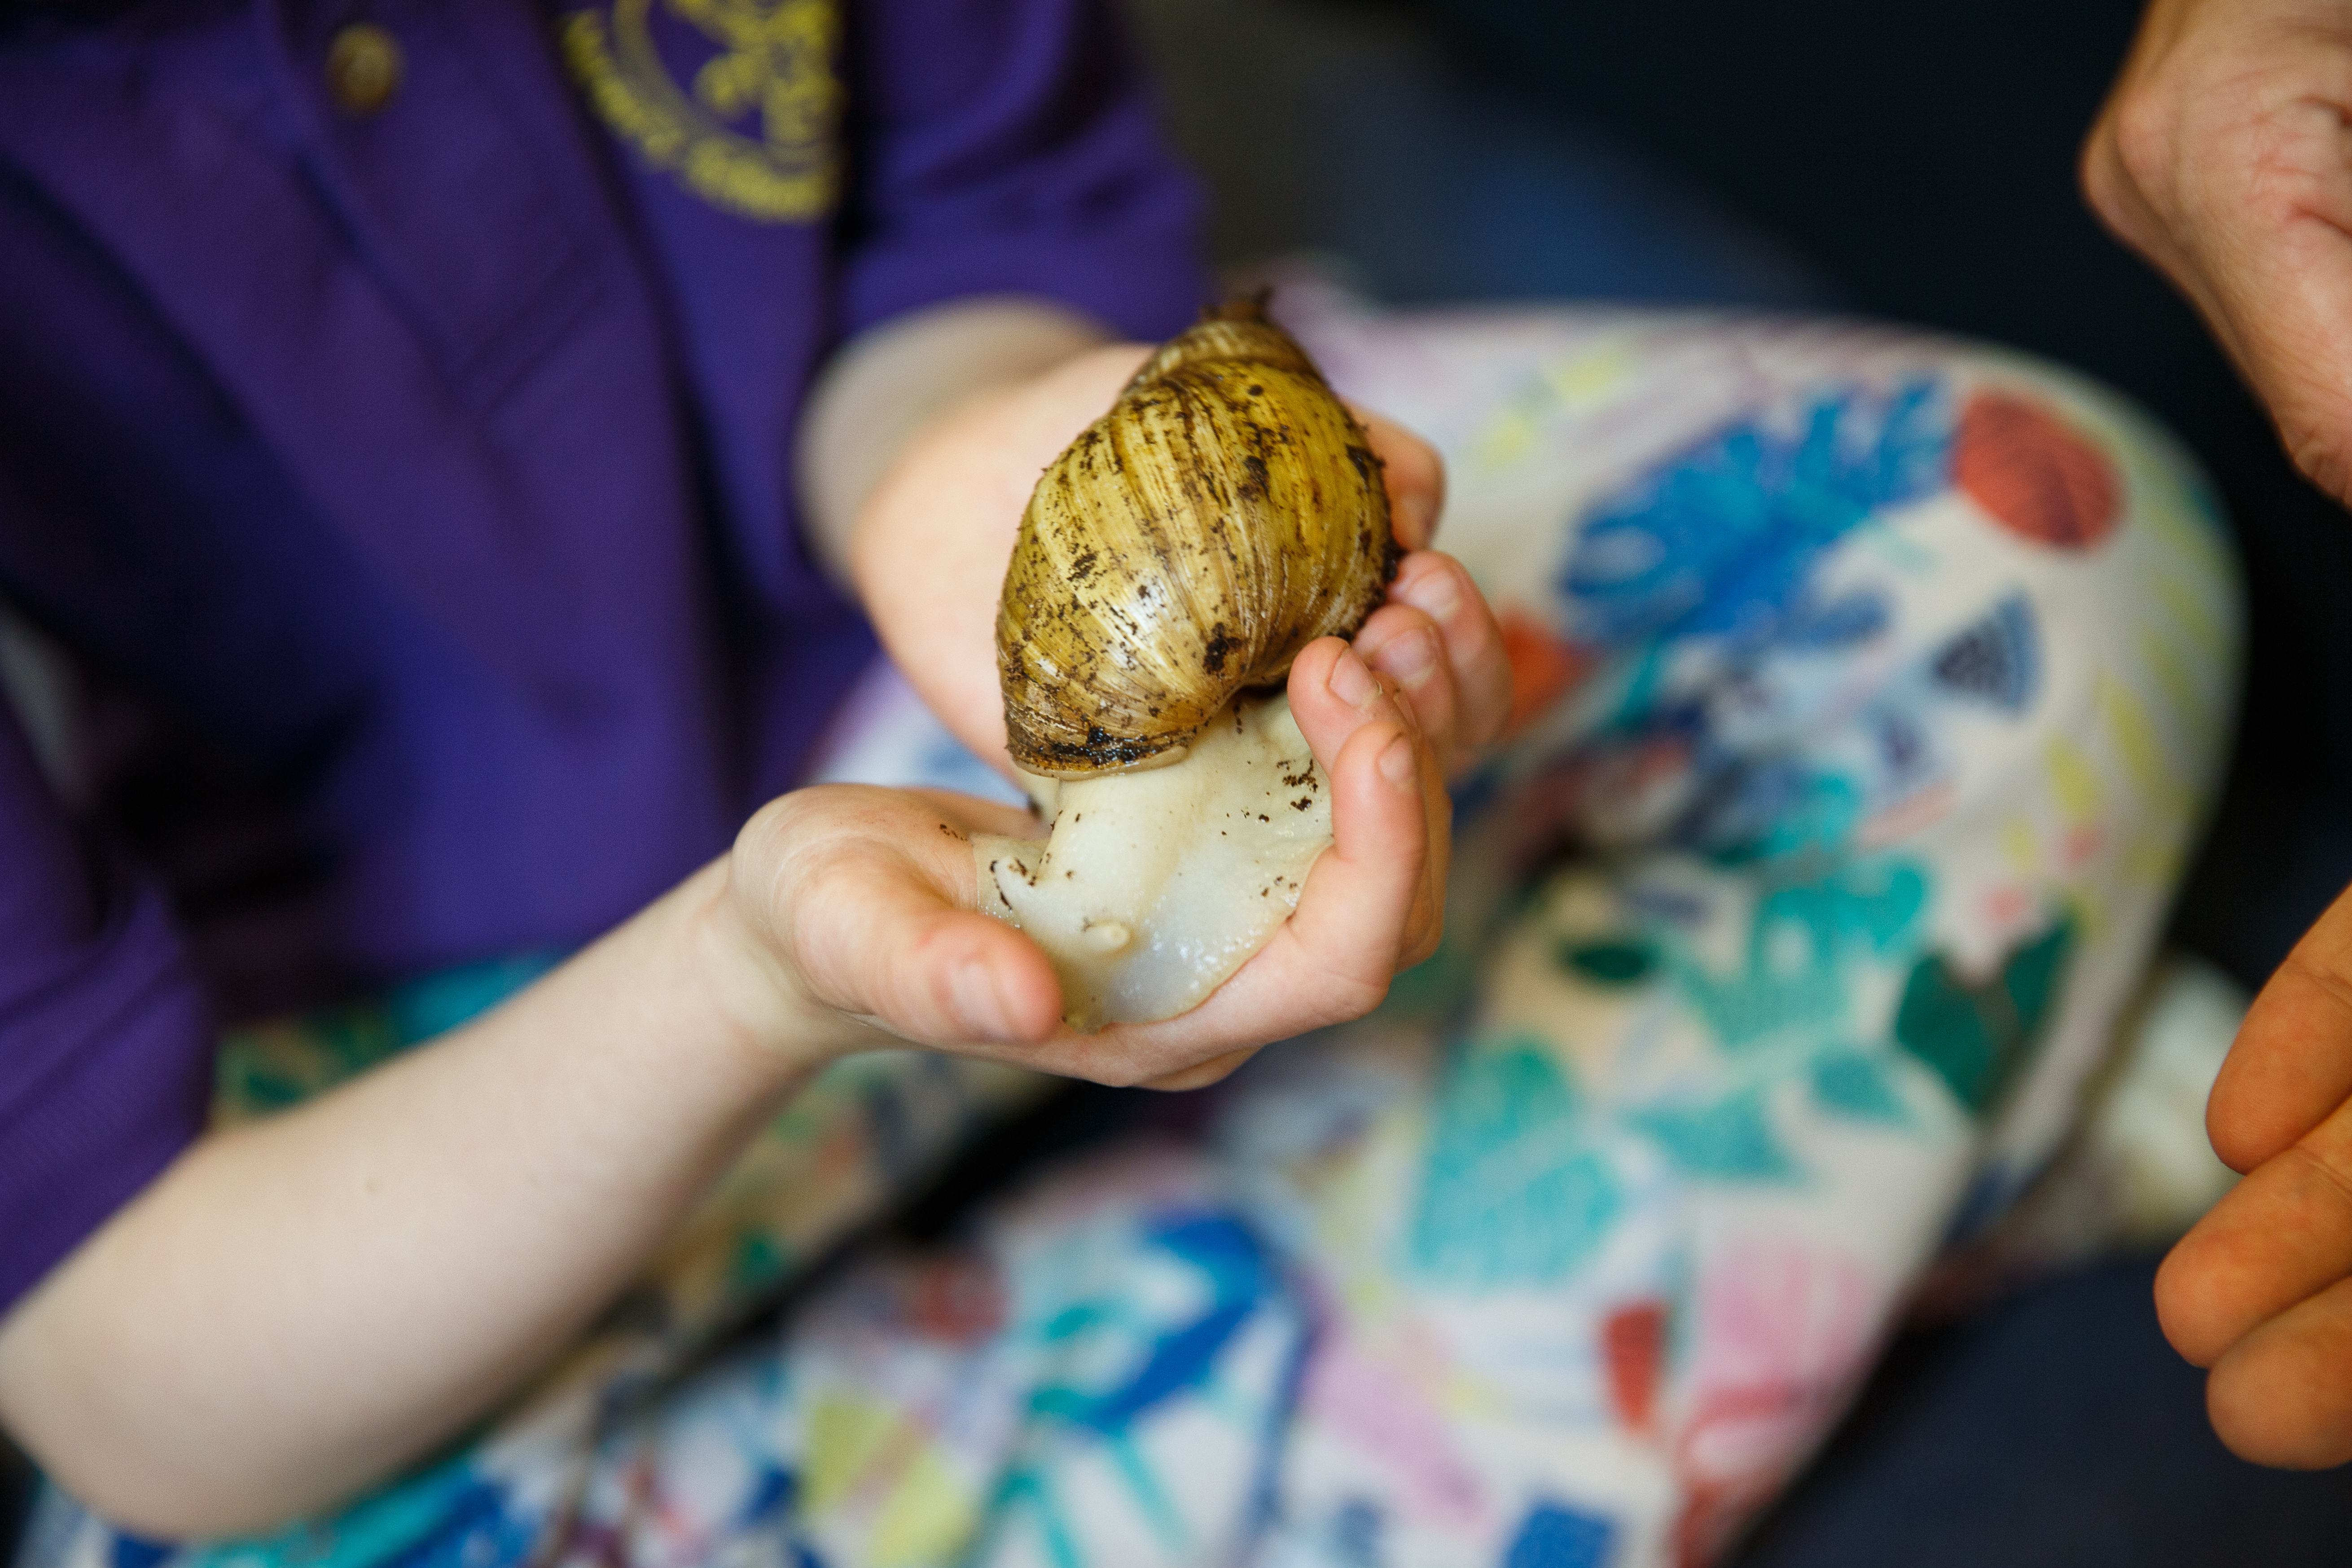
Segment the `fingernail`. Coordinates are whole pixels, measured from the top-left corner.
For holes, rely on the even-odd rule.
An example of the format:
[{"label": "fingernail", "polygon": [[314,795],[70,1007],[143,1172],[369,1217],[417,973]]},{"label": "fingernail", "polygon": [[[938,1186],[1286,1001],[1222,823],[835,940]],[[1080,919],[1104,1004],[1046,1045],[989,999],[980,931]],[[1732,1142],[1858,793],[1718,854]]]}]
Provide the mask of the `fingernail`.
[{"label": "fingernail", "polygon": [[1370,706],[1379,694],[1378,684],[1361,658],[1350,648],[1343,648],[1327,679],[1329,690],[1348,706],[1360,710]]},{"label": "fingernail", "polygon": [[1408,688],[1417,688],[1435,668],[1438,651],[1435,633],[1426,629],[1417,629],[1393,638],[1378,648],[1371,657],[1374,667]]},{"label": "fingernail", "polygon": [[1412,743],[1401,734],[1386,747],[1378,759],[1377,766],[1383,777],[1401,792],[1408,793],[1413,788],[1415,770]]},{"label": "fingernail", "polygon": [[955,971],[950,983],[955,1008],[971,1039],[999,1039],[1010,1037],[1009,1022],[987,964],[976,959],[964,962]]},{"label": "fingernail", "polygon": [[1396,587],[1395,596],[1443,625],[1449,620],[1461,605],[1461,595],[1453,572],[1442,566],[1431,565],[1418,572]]}]

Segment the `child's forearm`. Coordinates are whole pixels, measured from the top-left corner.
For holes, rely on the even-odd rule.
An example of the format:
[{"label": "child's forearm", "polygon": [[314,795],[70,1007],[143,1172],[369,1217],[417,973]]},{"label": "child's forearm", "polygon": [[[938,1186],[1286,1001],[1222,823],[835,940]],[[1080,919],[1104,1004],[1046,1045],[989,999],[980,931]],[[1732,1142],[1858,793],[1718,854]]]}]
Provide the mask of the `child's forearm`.
[{"label": "child's forearm", "polygon": [[795,454],[803,522],[812,545],[837,584],[850,584],[850,540],[866,503],[916,437],[956,405],[988,390],[1024,381],[1109,339],[1100,326],[1065,307],[1042,300],[999,296],[956,300],[908,314],[863,332],[835,355],[811,392]]},{"label": "child's forearm", "polygon": [[82,1246],[0,1325],[0,1417],[69,1490],[130,1526],[174,1536],[251,1530],[329,1504],[432,1446],[492,1404],[589,1321],[746,1140],[854,1026],[798,1003],[733,930],[724,865],[714,865],[485,1020],[297,1111],[204,1140]]}]

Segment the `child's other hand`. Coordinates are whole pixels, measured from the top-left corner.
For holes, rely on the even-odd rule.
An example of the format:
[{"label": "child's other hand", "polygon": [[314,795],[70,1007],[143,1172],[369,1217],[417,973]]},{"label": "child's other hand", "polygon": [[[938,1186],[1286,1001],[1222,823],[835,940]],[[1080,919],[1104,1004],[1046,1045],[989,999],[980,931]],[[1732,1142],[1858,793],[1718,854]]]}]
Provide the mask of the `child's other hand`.
[{"label": "child's other hand", "polygon": [[[836,785],[803,790],[772,803],[743,830],[730,861],[716,981],[738,1017],[762,1037],[835,1053],[877,1046],[876,1030],[928,1046],[1114,1084],[1194,1087],[1223,1076],[1260,1046],[1370,1011],[1395,974],[1435,948],[1447,857],[1448,809],[1432,742],[1413,710],[1337,638],[1325,638],[1300,655],[1289,680],[1293,713],[1333,784],[1335,844],[1315,862],[1296,910],[1262,952],[1193,1012],[1160,1024],[1113,1026],[1091,1036],[1063,1028],[1060,987],[1044,954],[1015,929],[976,912],[971,832],[1030,834],[1034,823],[1017,811],[952,795]],[[1459,730],[1460,698],[1431,676],[1429,712]]]},{"label": "child's other hand", "polygon": [[[869,615],[896,663],[936,714],[976,753],[1003,764],[1005,740],[994,653],[997,600],[1020,521],[1039,475],[1084,427],[1107,410],[1150,350],[1125,343],[1087,350],[1030,379],[978,395],[915,437],[862,511],[850,548],[851,571]],[[1428,551],[1444,490],[1441,459],[1429,445],[1381,416],[1356,409],[1385,470],[1395,538],[1407,551],[1386,605],[1363,628],[1357,645],[1368,661],[1396,683],[1443,777],[1458,748],[1480,745],[1496,733],[1508,703],[1508,678],[1494,616],[1457,563]]]},{"label": "child's other hand", "polygon": [[2217,1154],[2246,1177],[2177,1246],[2158,1274],[2155,1300],[2167,1338],[2191,1363],[2210,1369],[2208,1409],[2218,1435],[2241,1457],[2267,1465],[2315,1468],[2352,1461],[2352,890],[2347,890],[2305,935],[2253,1003],[2208,1102],[2207,1128]]}]

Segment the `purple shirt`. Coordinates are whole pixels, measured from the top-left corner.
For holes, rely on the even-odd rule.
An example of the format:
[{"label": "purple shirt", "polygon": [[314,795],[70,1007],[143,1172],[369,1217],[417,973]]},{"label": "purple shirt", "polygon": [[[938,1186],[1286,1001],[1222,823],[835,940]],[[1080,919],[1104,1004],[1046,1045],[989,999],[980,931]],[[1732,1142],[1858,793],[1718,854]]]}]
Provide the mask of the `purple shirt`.
[{"label": "purple shirt", "polygon": [[325,69],[352,7],[287,0],[161,0],[84,15],[32,7],[0,25],[0,592],[71,649],[96,682],[89,799],[58,801],[0,710],[0,1310],[155,1173],[202,1126],[215,1018],[308,1005],[459,961],[584,941],[724,848],[748,811],[791,781],[840,689],[872,651],[858,616],[825,587],[795,532],[789,452],[802,399],[822,357],[857,330],[925,303],[985,291],[1051,296],[1147,339],[1178,327],[1200,298],[1191,186],[1160,150],[1133,75],[1087,0],[857,0],[836,38],[824,5],[793,6],[802,28],[723,47],[664,0],[546,14],[528,0],[372,0],[364,14],[401,47],[399,86],[373,109]]}]

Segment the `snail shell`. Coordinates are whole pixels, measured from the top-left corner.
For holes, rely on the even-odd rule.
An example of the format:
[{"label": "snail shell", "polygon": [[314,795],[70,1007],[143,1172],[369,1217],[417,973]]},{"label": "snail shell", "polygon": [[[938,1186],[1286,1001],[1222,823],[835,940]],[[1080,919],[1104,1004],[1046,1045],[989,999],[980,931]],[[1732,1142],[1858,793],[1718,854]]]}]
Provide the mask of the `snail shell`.
[{"label": "snail shell", "polygon": [[1279,681],[1305,646],[1324,635],[1351,636],[1379,602],[1396,561],[1381,467],[1364,434],[1301,347],[1263,315],[1263,296],[1205,312],[1203,321],[1159,349],[1118,398],[1043,475],[1024,515],[1000,603],[996,639],[1011,755],[1029,772],[1071,778],[1172,763],[1238,691]]}]

